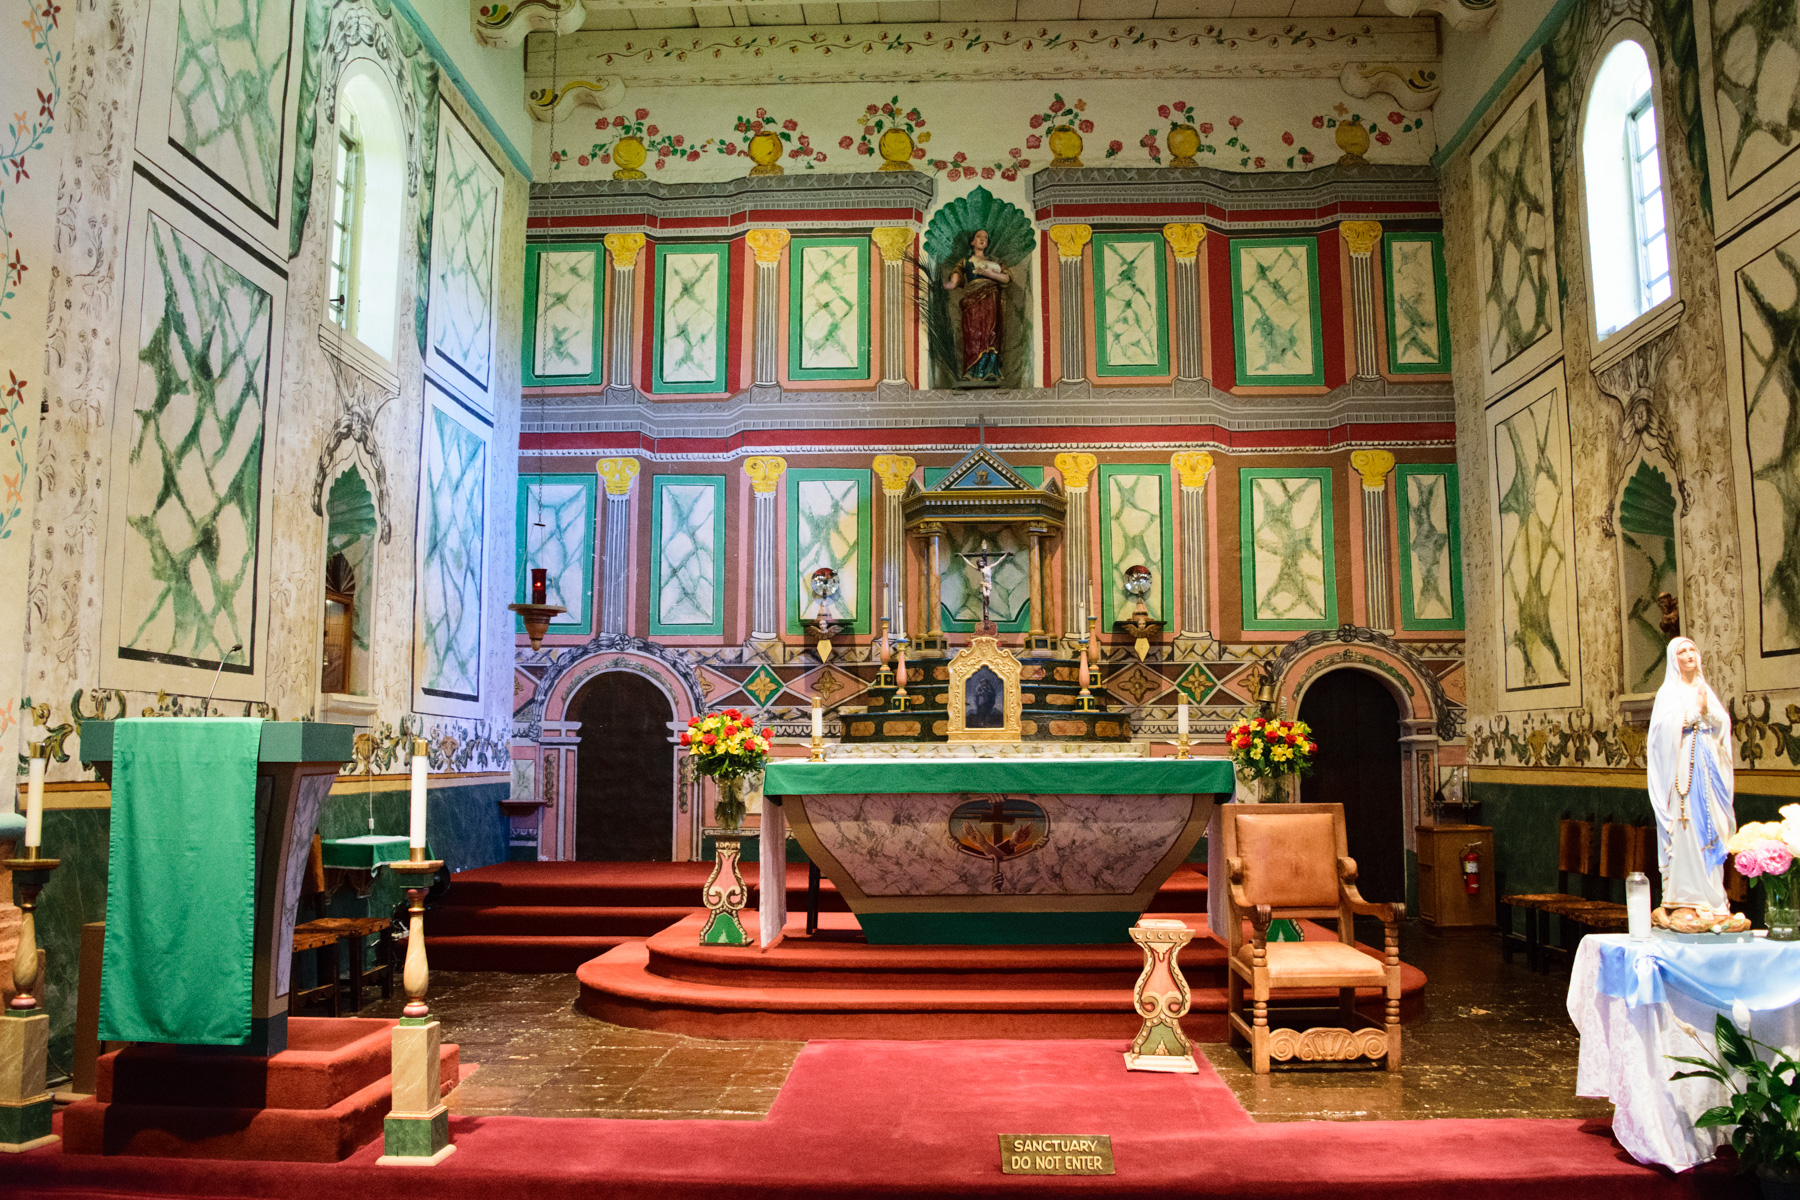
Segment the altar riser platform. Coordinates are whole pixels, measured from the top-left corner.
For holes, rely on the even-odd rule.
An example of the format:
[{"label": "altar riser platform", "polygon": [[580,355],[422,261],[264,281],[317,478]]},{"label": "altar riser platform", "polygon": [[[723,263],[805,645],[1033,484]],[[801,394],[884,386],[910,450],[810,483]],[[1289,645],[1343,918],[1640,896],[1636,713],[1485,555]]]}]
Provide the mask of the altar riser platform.
[{"label": "altar riser platform", "polygon": [[[699,946],[700,916],[690,917],[643,942],[620,946],[581,966],[579,1009],[609,1023],[715,1039],[815,1039],[1131,1038],[1140,1024],[1130,1002],[1142,959],[1137,946],[868,946],[850,914],[823,914],[818,936],[805,938],[803,918],[791,919],[783,942],[772,948]],[[1204,915],[1169,914],[1185,920],[1198,935],[1180,957],[1194,999],[1183,1029],[1196,1041],[1226,1041],[1226,950],[1207,932]],[[1421,1011],[1425,976],[1408,966],[1403,970],[1403,1020]],[[1359,994],[1359,1008],[1379,1020],[1386,1004],[1378,989],[1368,987]],[[1307,937],[1333,937],[1324,927],[1308,924]],[[755,935],[755,913],[745,912],[745,924]],[[1335,1000],[1335,992],[1320,991],[1317,998]]]}]

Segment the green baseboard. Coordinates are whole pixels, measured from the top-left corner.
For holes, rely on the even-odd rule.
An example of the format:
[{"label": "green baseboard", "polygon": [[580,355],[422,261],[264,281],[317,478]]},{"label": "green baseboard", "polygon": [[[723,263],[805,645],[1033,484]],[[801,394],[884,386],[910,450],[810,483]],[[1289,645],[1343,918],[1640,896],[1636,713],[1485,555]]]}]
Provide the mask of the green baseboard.
[{"label": "green baseboard", "polygon": [[54,1102],[47,1093],[42,1101],[30,1104],[0,1106],[0,1145],[16,1146],[35,1141],[51,1134]]},{"label": "green baseboard", "polygon": [[1132,911],[1100,912],[943,912],[862,914],[857,917],[869,944],[962,945],[1053,944],[1114,944],[1130,942],[1129,931],[1141,915]]},{"label": "green baseboard", "polygon": [[430,1117],[386,1116],[384,1124],[383,1156],[427,1159],[433,1157],[449,1143],[448,1112],[442,1106]]}]

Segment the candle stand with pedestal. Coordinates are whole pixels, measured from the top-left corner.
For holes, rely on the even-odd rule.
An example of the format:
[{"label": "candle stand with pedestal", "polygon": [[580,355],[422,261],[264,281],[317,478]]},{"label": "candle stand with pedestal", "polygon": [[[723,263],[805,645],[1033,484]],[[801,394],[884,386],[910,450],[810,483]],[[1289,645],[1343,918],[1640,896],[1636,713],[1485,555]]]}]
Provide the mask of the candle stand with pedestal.
[{"label": "candle stand with pedestal", "polygon": [[377,1160],[378,1165],[435,1165],[456,1150],[449,1137],[448,1110],[442,1098],[440,1067],[441,1026],[426,1004],[429,976],[424,929],[424,897],[443,861],[426,859],[422,848],[413,847],[409,861],[391,863],[389,868],[403,877],[409,901],[409,932],[402,980],[409,1000],[392,1035],[391,1061],[392,1105],[384,1124],[383,1154]]},{"label": "candle stand with pedestal", "polygon": [[23,918],[13,969],[14,997],[0,1019],[0,1152],[23,1152],[60,1140],[51,1132],[54,1101],[46,1085],[49,1018],[37,996],[43,982],[38,969],[39,956],[35,933],[36,897],[60,861],[41,857],[37,846],[30,846],[23,857],[3,860],[13,877]]}]

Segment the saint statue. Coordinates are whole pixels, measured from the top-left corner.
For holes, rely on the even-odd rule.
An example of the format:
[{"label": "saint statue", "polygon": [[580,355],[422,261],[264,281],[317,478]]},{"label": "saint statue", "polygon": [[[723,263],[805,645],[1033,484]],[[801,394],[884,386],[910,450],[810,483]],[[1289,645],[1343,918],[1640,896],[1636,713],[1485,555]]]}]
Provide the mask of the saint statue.
[{"label": "saint statue", "polygon": [[1002,264],[988,256],[989,233],[978,228],[971,233],[968,255],[952,265],[943,285],[948,292],[961,288],[960,309],[962,378],[967,381],[999,383],[1001,372],[1002,307],[1006,285],[1011,282],[1011,275]]},{"label": "saint statue", "polygon": [[1645,746],[1650,798],[1656,817],[1664,898],[1655,923],[1681,932],[1735,931],[1749,928],[1748,918],[1730,913],[1723,883],[1726,844],[1736,829],[1732,759],[1729,738],[1729,714],[1703,676],[1701,655],[1693,640],[1678,636],[1667,645],[1665,679],[1657,694]]}]

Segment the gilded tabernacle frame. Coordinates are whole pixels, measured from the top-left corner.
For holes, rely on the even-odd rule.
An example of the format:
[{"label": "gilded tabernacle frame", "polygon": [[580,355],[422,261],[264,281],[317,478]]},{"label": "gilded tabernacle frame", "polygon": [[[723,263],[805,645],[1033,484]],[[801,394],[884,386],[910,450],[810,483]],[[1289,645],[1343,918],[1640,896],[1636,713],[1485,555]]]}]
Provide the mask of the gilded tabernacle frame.
[{"label": "gilded tabernacle frame", "polygon": [[948,721],[947,736],[948,743],[1019,743],[1021,739],[1021,663],[993,637],[977,636],[950,661],[947,694]]}]

